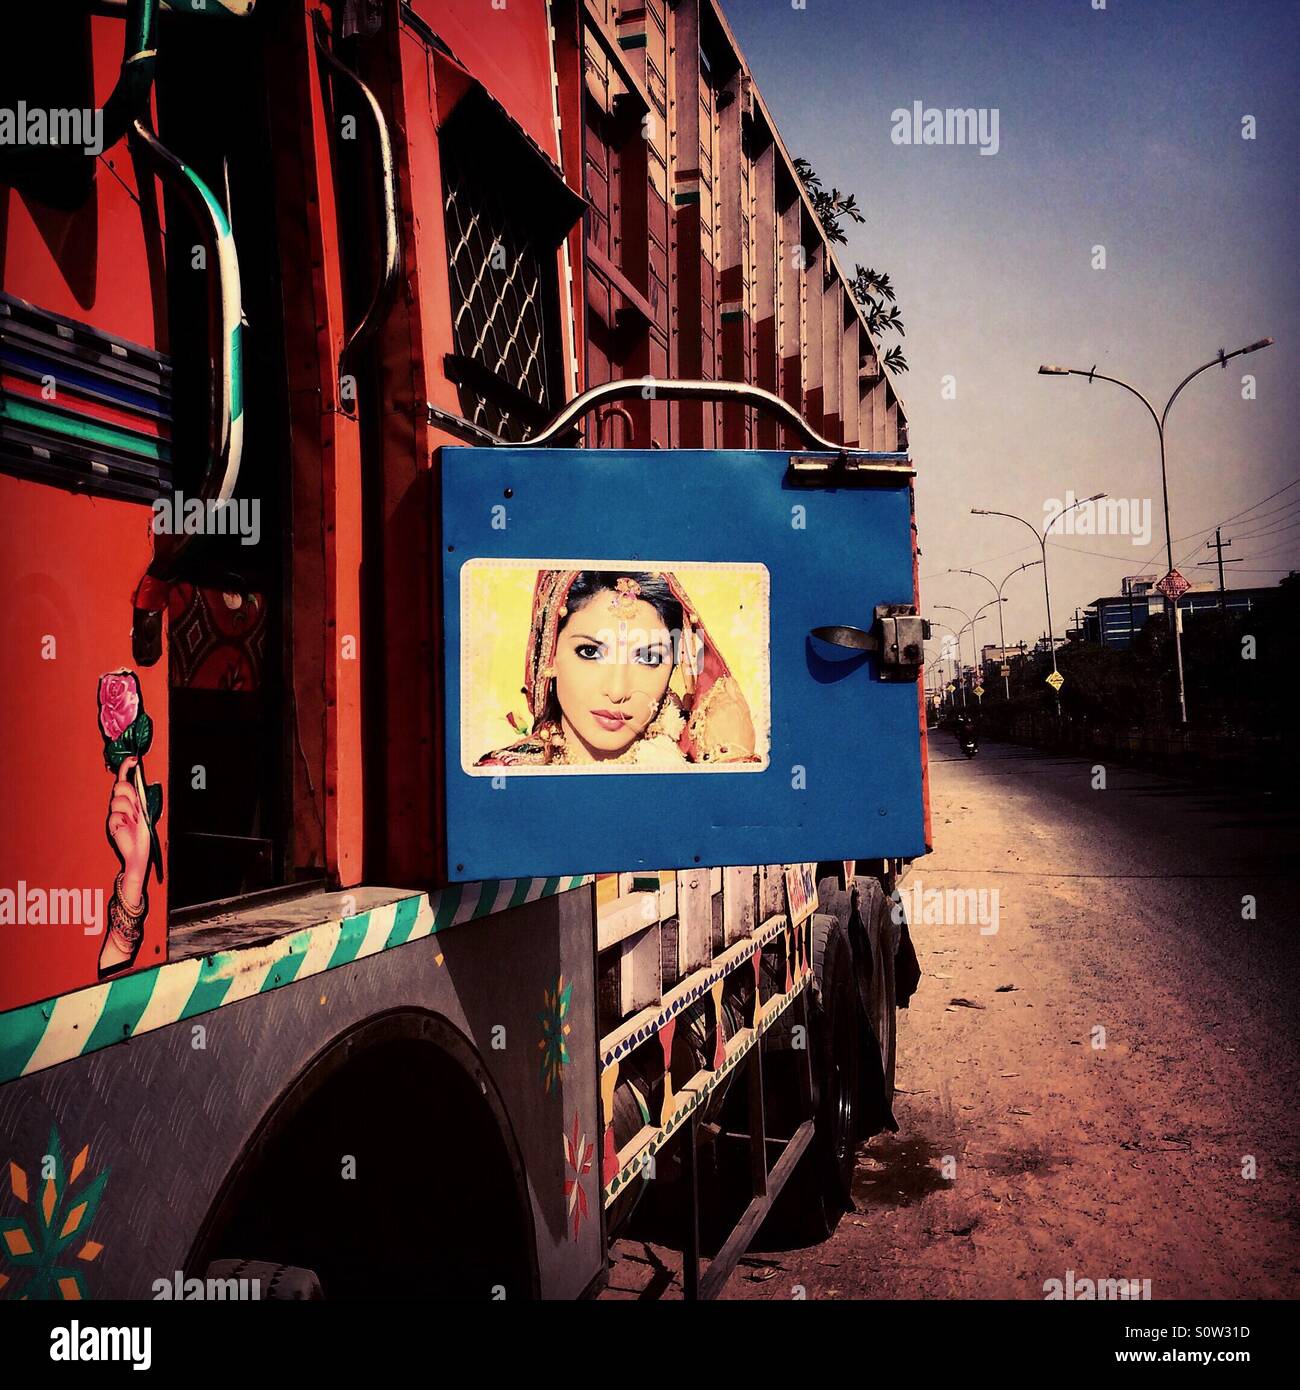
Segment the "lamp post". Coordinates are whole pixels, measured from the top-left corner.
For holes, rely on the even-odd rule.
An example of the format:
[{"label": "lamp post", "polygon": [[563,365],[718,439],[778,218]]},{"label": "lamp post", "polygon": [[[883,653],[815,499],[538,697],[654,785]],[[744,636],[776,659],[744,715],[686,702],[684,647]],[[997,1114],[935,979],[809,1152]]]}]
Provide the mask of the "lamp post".
[{"label": "lamp post", "polygon": [[[931,619],[931,627],[944,629],[953,636],[955,643],[959,644],[959,638],[957,632],[950,625]],[[941,673],[940,677],[944,704],[955,704],[955,696],[950,696]],[[952,668],[951,672],[952,680],[955,690],[957,673],[956,668],[957,660],[950,654],[948,658]],[[940,664],[943,659],[943,646],[941,641],[940,648]]]},{"label": "lamp post", "polygon": [[[1042,563],[1042,559],[1022,564],[1005,576],[1000,585],[995,583],[991,578],[979,572],[968,569],[950,569],[948,573],[962,573],[982,578],[994,588],[1000,604],[1002,600],[1002,590],[1006,582],[1017,573]],[[1003,610],[1000,605],[998,610],[1001,653],[1000,664],[1005,670],[1009,670],[1007,662],[1003,614]],[[1009,684],[1009,674],[1004,674],[1005,697],[1009,701],[1010,697]]]},{"label": "lamp post", "polygon": [[[984,616],[984,609],[1003,601],[999,599],[990,601],[977,610],[973,617],[955,606],[938,604],[930,605],[934,608],[957,613],[967,621],[957,633],[958,651],[958,659],[960,664],[960,647],[961,635],[969,628],[972,633],[972,665],[975,665],[975,651],[974,624]],[[961,684],[963,708],[968,705],[966,683],[962,680]]]},{"label": "lamp post", "polygon": [[[1050,593],[1046,555],[1046,537],[1055,523],[1068,512],[1079,506],[1104,498],[1106,493],[1098,493],[1086,498],[1078,499],[1049,518],[1041,533],[1030,521],[1018,515],[990,509],[972,508],[972,514],[1001,516],[1016,520],[1029,528],[1040,546],[1043,569],[1046,614],[1048,634],[1048,645],[1051,658],[1053,675],[1057,674],[1056,654],[1050,604]],[[1060,702],[1059,689],[1055,689],[1058,719],[1060,714]]]},{"label": "lamp post", "polygon": [[[1160,415],[1144,394],[1127,382],[1092,370],[1088,371],[1046,364],[1040,365],[1038,371],[1040,375],[1061,376],[1074,375],[1111,382],[1134,394],[1147,408],[1157,428],[1159,443],[1168,573],[1174,569],[1169,511],[1166,462],[1165,427],[1172,406],[1185,387],[1198,375],[1216,365],[1226,368],[1226,363],[1233,358],[1263,349],[1273,344],[1273,339],[1267,337],[1231,352],[1220,351],[1214,358],[1190,372],[1173,391]],[[1184,726],[1187,721],[1186,691],[1181,646],[1181,634],[1177,618],[1177,602],[1164,595],[1173,631],[1176,657],[1180,721]]]},{"label": "lamp post", "polygon": [[[962,695],[961,703],[964,709],[967,705],[965,683],[962,679],[961,667],[963,659],[961,652],[961,638],[966,626],[963,627],[955,632],[957,647],[956,669],[954,675]],[[970,623],[970,616],[962,610],[949,605],[933,604],[933,608],[940,609],[957,613]]]},{"label": "lamp post", "polygon": [[[982,686],[983,674],[983,667],[978,657],[978,647],[974,630],[975,624],[984,619],[986,615],[985,610],[997,604],[1000,618],[1001,616],[1001,604],[1005,601],[1000,596],[994,600],[990,600],[976,610],[969,624],[972,640],[972,666],[976,672],[976,684]],[[979,698],[982,705],[982,694]]]},{"label": "lamp post", "polygon": [[[961,629],[948,629],[954,632],[957,647],[954,671],[954,680],[961,692],[962,698],[961,702],[964,708],[966,703],[964,683],[961,679],[961,667],[963,659],[961,652],[961,637],[965,629],[964,625]],[[966,622],[970,621],[969,615],[965,612],[950,605],[932,604],[931,608],[958,613]],[[958,702],[954,699],[954,705]]]}]

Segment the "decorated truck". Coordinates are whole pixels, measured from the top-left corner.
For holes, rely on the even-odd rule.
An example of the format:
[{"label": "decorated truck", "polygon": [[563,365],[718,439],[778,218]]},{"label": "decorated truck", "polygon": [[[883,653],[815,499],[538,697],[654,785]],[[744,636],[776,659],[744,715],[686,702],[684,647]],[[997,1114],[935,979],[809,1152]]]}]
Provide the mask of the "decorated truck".
[{"label": "decorated truck", "polygon": [[687,1296],[715,1294],[760,1229],[824,1237],[846,1204],[857,1142],[892,1125],[896,1013],[918,978],[893,880],[929,839],[911,469],[902,407],[805,189],[715,0],[169,0],[60,0],[7,20],[0,77],[0,474],[5,822],[0,868],[0,1298],[196,1297],[225,1281],[267,1297],[577,1298],[603,1287],[622,1232],[680,1248]]}]

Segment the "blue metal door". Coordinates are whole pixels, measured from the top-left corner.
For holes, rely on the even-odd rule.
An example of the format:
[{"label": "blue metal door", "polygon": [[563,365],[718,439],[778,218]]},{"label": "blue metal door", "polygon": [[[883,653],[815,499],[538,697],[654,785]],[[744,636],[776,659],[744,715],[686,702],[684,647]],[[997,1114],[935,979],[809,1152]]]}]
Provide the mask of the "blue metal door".
[{"label": "blue metal door", "polygon": [[450,880],[548,876],[568,873],[917,855],[924,852],[917,643],[907,642],[910,670],[879,616],[883,605],[913,612],[910,470],[860,485],[807,486],[785,452],[446,447],[442,453],[447,869]]}]

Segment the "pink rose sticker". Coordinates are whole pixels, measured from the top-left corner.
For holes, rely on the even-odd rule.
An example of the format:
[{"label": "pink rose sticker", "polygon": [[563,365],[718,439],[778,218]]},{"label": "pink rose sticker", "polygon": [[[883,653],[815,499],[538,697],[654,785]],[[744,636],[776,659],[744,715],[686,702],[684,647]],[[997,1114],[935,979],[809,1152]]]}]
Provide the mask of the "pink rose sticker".
[{"label": "pink rose sticker", "polygon": [[140,694],[136,676],[131,671],[121,670],[101,676],[98,690],[100,727],[106,740],[115,740],[130,727],[137,717],[140,707]]}]

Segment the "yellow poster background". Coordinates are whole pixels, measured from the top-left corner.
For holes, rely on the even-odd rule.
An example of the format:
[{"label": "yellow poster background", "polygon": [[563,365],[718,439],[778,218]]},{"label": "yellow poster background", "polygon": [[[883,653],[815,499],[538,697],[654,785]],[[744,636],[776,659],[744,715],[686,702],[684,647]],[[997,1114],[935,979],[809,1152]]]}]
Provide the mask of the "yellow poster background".
[{"label": "yellow poster background", "polygon": [[[587,560],[471,559],[461,568],[461,764],[467,772],[482,755],[516,741],[521,735],[506,719],[512,711],[521,729],[531,729],[531,717],[524,692],[525,661],[535,581],[539,569],[673,572],[739,683],[750,708],[759,753],[765,765],[770,738],[769,573],[763,564],[696,564],[654,560]],[[682,695],[681,673],[675,670],[670,688]]]}]

